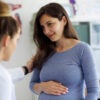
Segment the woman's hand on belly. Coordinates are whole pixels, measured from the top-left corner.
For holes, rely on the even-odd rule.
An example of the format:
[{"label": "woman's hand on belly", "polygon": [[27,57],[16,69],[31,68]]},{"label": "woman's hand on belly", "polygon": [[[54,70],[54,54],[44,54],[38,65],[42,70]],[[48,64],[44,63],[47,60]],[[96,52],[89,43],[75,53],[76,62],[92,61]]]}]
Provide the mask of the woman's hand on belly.
[{"label": "woman's hand on belly", "polygon": [[42,82],[41,85],[42,91],[47,94],[57,95],[66,94],[68,92],[68,88],[64,86],[60,83],[53,81],[50,81],[46,82]]}]

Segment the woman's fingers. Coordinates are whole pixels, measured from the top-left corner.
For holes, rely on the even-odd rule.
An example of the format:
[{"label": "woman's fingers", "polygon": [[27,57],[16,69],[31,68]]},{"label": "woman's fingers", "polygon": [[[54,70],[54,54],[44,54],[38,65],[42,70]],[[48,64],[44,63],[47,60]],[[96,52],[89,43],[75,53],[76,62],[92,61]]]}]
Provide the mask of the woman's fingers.
[{"label": "woman's fingers", "polygon": [[58,94],[64,94],[68,92],[68,88],[64,87],[66,86],[61,85],[57,85],[59,84],[52,86],[53,92],[57,93]]},{"label": "woman's fingers", "polygon": [[32,65],[32,64],[34,57],[32,57],[28,62],[27,60],[26,67],[28,68],[29,72],[32,72],[32,68],[33,70]]},{"label": "woman's fingers", "polygon": [[43,91],[48,94],[57,95],[66,94],[68,92],[68,88],[64,86],[60,83],[54,82],[55,81],[50,81],[48,82],[44,82],[44,86],[42,87],[44,87]]}]

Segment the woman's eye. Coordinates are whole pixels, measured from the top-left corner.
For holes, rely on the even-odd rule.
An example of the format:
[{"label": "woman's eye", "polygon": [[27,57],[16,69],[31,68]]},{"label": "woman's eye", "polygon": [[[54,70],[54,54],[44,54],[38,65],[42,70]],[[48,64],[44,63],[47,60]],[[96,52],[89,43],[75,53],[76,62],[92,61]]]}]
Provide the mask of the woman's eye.
[{"label": "woman's eye", "polygon": [[51,23],[46,24],[49,26],[50,26],[53,24]]}]

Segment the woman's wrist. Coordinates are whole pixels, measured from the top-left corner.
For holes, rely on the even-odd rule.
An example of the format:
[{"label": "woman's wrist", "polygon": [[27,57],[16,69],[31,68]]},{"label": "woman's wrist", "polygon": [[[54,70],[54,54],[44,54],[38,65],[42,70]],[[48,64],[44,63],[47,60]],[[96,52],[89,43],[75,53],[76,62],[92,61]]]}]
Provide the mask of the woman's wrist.
[{"label": "woman's wrist", "polygon": [[36,83],[33,87],[33,88],[35,92],[35,93],[40,94],[42,91],[43,93],[43,84],[41,83]]},{"label": "woman's wrist", "polygon": [[38,85],[40,85],[40,91],[43,92],[44,92],[45,84],[45,82],[42,82]]},{"label": "woman's wrist", "polygon": [[27,75],[29,72],[27,66],[22,66],[22,67],[24,71],[24,75]]}]

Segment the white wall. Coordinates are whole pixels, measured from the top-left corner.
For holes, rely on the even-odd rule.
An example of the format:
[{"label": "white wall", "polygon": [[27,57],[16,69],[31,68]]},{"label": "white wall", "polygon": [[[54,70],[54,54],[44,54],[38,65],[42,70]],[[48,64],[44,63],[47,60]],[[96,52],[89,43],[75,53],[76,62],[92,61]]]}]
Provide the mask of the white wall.
[{"label": "white wall", "polygon": [[[19,67],[25,64],[28,59],[35,53],[35,45],[33,44],[32,37],[32,32],[30,30],[30,21],[32,17],[32,14],[38,10],[41,6],[49,2],[56,2],[64,4],[64,3],[68,3],[68,0],[3,0],[11,3],[20,3],[22,4],[22,8],[18,10],[15,11],[18,12],[19,12],[22,22],[23,35],[22,33],[19,43],[15,52],[11,59],[8,63],[6,63],[4,64],[10,68],[11,67]],[[35,97],[32,96],[32,94],[29,89],[29,82],[31,74],[29,75],[23,80],[19,82],[15,85],[16,87],[16,92],[17,100],[33,100],[31,99]],[[100,52],[95,52],[97,64],[98,68],[100,66],[99,59],[98,61],[100,53]],[[83,2],[85,1],[83,0],[77,0],[79,9],[79,12],[83,13],[80,10],[81,7]],[[91,0],[93,1],[91,2],[92,4],[95,0]],[[97,0],[95,1],[99,1]],[[82,9],[84,9],[83,7]]]}]

